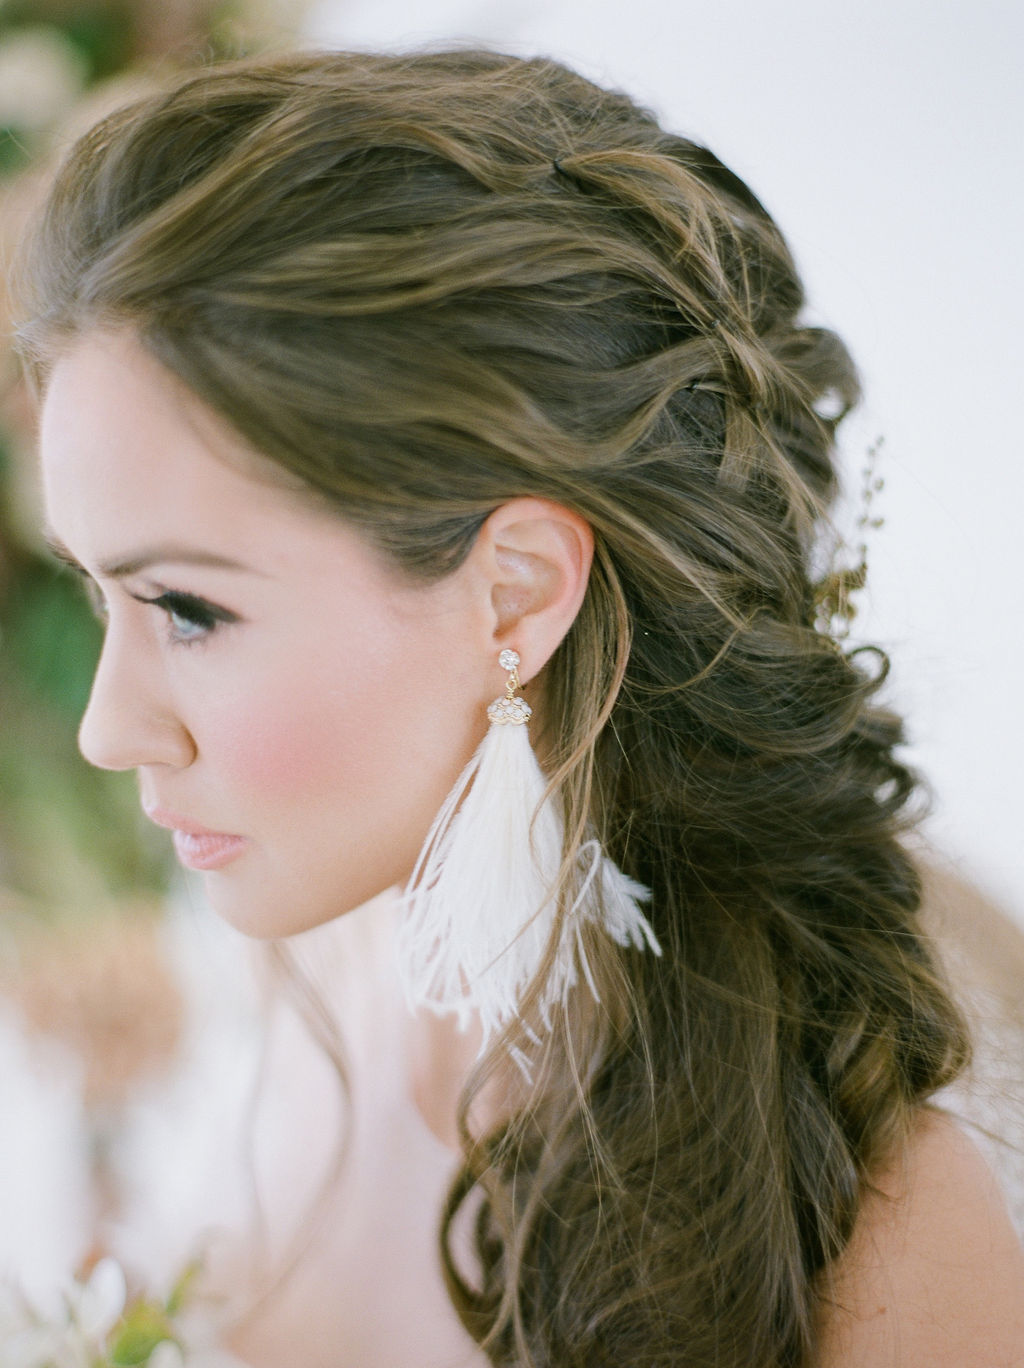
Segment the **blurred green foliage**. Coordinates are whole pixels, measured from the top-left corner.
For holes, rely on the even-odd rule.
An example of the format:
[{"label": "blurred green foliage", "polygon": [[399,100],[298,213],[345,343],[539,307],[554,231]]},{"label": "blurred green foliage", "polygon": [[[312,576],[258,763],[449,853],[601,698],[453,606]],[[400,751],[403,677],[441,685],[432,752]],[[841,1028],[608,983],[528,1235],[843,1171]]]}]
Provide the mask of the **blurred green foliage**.
[{"label": "blurred green foliage", "polygon": [[[175,863],[164,833],[157,831],[140,812],[135,776],[95,770],[78,754],[76,736],[100,647],[101,630],[75,576],[55,564],[14,514],[16,483],[33,442],[24,427],[26,406],[4,392],[0,409],[0,886],[41,917],[91,916],[124,899],[135,903],[165,889]],[[0,0],[0,212],[4,191],[48,152],[80,100],[105,81],[155,66],[160,69],[243,53],[257,46],[243,0],[161,0],[5,0]]]},{"label": "blurred green foliage", "polygon": [[76,735],[98,653],[100,632],[77,582],[39,557],[24,558],[0,618],[3,636],[0,652],[0,701],[4,720],[0,733],[0,852],[2,881],[44,914],[89,915],[109,907],[111,900],[162,890],[173,865],[165,842],[140,814],[134,775],[103,772],[88,765],[77,752]]},{"label": "blurred green foliage", "polygon": [[51,26],[62,34],[86,60],[85,83],[90,84],[121,72],[134,62],[137,46],[138,6],[122,3],[63,3],[59,0],[7,0],[1,12],[3,27],[10,29],[25,29],[43,25]]}]

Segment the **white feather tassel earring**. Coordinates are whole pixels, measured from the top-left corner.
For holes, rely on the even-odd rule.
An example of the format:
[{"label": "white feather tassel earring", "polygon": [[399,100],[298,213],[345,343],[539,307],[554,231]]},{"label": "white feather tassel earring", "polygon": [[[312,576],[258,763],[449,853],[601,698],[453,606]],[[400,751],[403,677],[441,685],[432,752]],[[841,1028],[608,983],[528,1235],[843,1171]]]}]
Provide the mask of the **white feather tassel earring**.
[{"label": "white feather tassel earring", "polygon": [[[405,891],[396,935],[399,969],[408,1005],[456,1015],[463,1030],[476,1012],[483,1032],[483,1046],[518,1014],[520,998],[537,973],[556,922],[556,880],[562,857],[563,821],[552,799],[540,805],[547,783],[530,744],[526,722],[533,711],[525,699],[517,696],[519,654],[503,649],[498,663],[510,673],[505,695],[489,705],[490,729],[447,797],[431,827]],[[575,902],[564,922],[556,959],[540,1000],[541,1018],[549,1028],[551,1009],[565,1001],[581,970],[596,1000],[597,991],[585,954],[582,923],[599,921],[618,944],[662,951],[637,902],[649,899],[650,891],[621,872],[592,839],[580,851],[590,862]]]}]

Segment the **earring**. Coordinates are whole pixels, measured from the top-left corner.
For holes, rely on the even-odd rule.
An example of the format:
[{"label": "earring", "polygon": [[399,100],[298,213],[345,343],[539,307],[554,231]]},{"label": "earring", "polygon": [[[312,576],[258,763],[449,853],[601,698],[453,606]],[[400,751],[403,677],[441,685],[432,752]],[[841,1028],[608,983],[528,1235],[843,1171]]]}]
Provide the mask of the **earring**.
[{"label": "earring", "polygon": [[[517,1016],[520,999],[539,969],[557,918],[557,877],[562,859],[563,819],[553,798],[544,799],[547,782],[530,744],[527,725],[533,710],[519,691],[519,653],[506,649],[499,654],[499,665],[509,673],[505,695],[488,705],[489,731],[450,792],[432,824],[403,894],[397,932],[398,965],[408,1006],[426,1006],[440,1015],[455,1013],[463,1031],[476,1012],[483,1031],[482,1055],[489,1039]],[[576,899],[563,921],[556,957],[540,999],[541,1019],[549,1030],[551,1009],[565,1002],[581,971],[596,1001],[599,997],[585,953],[582,931],[585,922],[599,922],[618,944],[663,953],[637,902],[650,899],[650,891],[627,876],[606,856],[595,838],[581,846],[581,881]]]}]

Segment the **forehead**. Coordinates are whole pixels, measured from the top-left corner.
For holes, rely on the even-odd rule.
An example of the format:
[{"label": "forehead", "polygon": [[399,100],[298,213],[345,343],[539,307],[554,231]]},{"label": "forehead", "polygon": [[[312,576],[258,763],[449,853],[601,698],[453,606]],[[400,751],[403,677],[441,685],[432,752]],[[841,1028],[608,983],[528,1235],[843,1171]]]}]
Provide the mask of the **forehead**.
[{"label": "forehead", "polygon": [[94,332],[79,339],[54,365],[42,406],[39,447],[44,502],[50,527],[86,565],[110,559],[139,545],[183,540],[252,561],[269,570],[296,562],[314,564],[318,549],[336,555],[343,546],[368,556],[368,550],[336,512],[318,505],[296,480],[292,485],[274,475],[275,468],[184,386],[129,333]]}]

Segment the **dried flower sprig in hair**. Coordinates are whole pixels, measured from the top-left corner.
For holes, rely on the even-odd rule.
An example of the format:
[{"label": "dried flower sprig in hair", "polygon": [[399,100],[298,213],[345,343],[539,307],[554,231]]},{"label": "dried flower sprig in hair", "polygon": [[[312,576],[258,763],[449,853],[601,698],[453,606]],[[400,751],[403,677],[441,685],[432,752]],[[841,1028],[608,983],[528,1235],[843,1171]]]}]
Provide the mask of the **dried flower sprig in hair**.
[{"label": "dried flower sprig in hair", "polygon": [[835,566],[815,585],[816,629],[831,640],[841,651],[843,642],[849,637],[852,623],[857,614],[858,608],[851,597],[864,588],[867,576],[867,528],[878,529],[884,525],[886,519],[873,513],[872,506],[876,496],[884,487],[884,478],[876,475],[877,459],[885,438],[879,434],[868,448],[862,474],[861,508],[855,524],[859,535],[856,551],[858,561],[856,566]]}]

